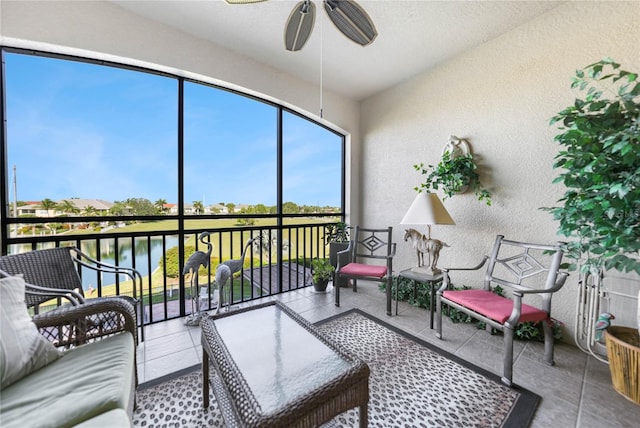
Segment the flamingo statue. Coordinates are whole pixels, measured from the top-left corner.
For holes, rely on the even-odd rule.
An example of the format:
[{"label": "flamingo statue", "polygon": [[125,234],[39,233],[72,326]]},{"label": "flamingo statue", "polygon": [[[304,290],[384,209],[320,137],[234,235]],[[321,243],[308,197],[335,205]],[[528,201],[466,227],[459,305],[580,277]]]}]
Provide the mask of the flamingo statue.
[{"label": "flamingo statue", "polygon": [[209,241],[204,241],[204,238],[208,238],[210,234],[206,231],[201,233],[198,239],[202,244],[207,246],[207,252],[197,251],[191,255],[185,264],[182,274],[184,275],[191,274],[190,279],[190,283],[192,303],[192,314],[186,319],[185,324],[192,326],[199,324],[201,318],[200,303],[200,292],[198,271],[201,265],[206,268],[210,265],[210,259],[213,247]]},{"label": "flamingo statue", "polygon": [[[233,277],[234,274],[241,271],[247,251],[257,239],[261,239],[261,235],[248,240],[245,245],[240,259],[232,259],[221,263],[216,270],[216,281],[219,293],[218,306],[216,310],[216,314],[219,313],[223,300],[224,293],[223,289],[229,279]],[[233,288],[232,281],[229,285],[229,297],[227,309],[228,311],[233,301]]]}]

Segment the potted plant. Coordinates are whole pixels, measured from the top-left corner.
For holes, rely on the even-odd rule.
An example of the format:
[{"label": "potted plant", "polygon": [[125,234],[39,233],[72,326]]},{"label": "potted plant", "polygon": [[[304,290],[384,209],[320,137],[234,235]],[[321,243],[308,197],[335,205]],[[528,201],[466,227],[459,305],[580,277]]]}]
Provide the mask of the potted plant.
[{"label": "potted plant", "polygon": [[491,204],[491,193],[480,183],[480,177],[477,171],[477,166],[471,153],[462,154],[455,156],[449,151],[445,151],[441,159],[437,165],[428,165],[426,168],[423,163],[414,165],[414,169],[425,176],[424,181],[420,186],[415,188],[416,191],[429,191],[442,189],[446,196],[449,197],[466,192],[469,188],[473,190],[478,200],[483,201],[490,206]]},{"label": "potted plant", "polygon": [[[551,124],[560,124],[560,133],[554,138],[562,147],[554,162],[554,168],[564,169],[553,183],[563,183],[566,188],[559,207],[546,208],[560,224],[559,230],[564,236],[575,239],[565,245],[567,256],[575,261],[569,268],[579,270],[581,277],[591,275],[598,290],[603,273],[607,270],[640,273],[640,261],[637,254],[640,249],[640,210],[638,204],[640,200],[640,87],[637,74],[620,69],[620,65],[608,58],[577,71],[571,86],[587,93],[584,99],[578,99],[551,119]],[[635,394],[635,401],[640,402],[640,383],[635,372],[635,379],[627,379],[627,386],[636,391],[622,391],[616,383],[617,371],[623,372],[617,365],[618,352],[612,353],[608,343],[610,367],[615,389],[629,398],[629,393]],[[605,336],[608,342],[615,329],[611,328]],[[619,375],[630,377],[628,371]],[[637,336],[636,328],[630,330]],[[636,345],[636,353],[640,353]]]},{"label": "potted plant", "polygon": [[335,269],[330,263],[327,259],[314,258],[311,262],[312,272],[312,280],[315,290],[319,292],[323,292],[326,290],[328,283],[334,276]]},{"label": "potted plant", "polygon": [[[329,224],[325,226],[325,236],[324,234],[325,244],[329,245],[329,260],[331,265],[335,268],[337,268],[337,253],[348,248],[350,237],[350,228],[346,222],[339,222],[334,224]],[[349,280],[346,278],[339,278],[339,286],[344,287],[349,286]],[[349,262],[349,258],[343,255],[342,264],[345,264]]]}]

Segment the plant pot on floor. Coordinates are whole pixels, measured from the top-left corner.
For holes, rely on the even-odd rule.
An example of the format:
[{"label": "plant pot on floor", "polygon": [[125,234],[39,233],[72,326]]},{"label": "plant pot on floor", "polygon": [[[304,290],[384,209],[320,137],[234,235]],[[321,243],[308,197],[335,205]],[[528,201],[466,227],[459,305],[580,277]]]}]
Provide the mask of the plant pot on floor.
[{"label": "plant pot on floor", "polygon": [[311,262],[312,274],[312,282],[315,290],[319,292],[323,292],[326,290],[328,283],[334,277],[335,268],[330,264],[329,260],[325,259],[314,258]]},{"label": "plant pot on floor", "polygon": [[640,336],[637,329],[633,328],[618,326],[611,326],[606,331],[605,336],[610,369],[612,379],[612,383],[615,390],[626,398],[635,403],[640,405]]},{"label": "plant pot on floor", "polygon": [[313,283],[314,289],[316,292],[325,292],[329,282],[329,280],[322,280],[318,281],[314,281]]}]

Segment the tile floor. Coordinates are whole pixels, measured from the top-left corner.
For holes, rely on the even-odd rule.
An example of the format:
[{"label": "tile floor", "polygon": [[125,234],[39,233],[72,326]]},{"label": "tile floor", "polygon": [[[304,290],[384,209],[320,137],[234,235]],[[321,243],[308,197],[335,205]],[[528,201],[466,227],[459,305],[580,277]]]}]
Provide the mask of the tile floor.
[{"label": "tile floor", "polygon": [[[608,366],[585,354],[573,346],[562,344],[556,345],[555,366],[549,367],[542,362],[543,344],[517,342],[515,347],[514,382],[537,393],[543,397],[531,427],[640,427],[640,407],[617,393],[612,388]],[[277,297],[308,320],[314,322],[346,310],[356,307],[496,374],[500,374],[502,369],[502,337],[492,336],[470,325],[453,324],[445,317],[443,321],[443,340],[437,339],[429,327],[429,312],[401,301],[398,316],[388,317],[385,313],[385,294],[379,291],[377,285],[362,283],[356,294],[347,289],[341,290],[341,308],[335,308],[331,285],[326,293],[315,293],[311,287],[283,294]],[[140,382],[144,382],[201,362],[200,328],[186,326],[181,318],[145,327],[146,340],[138,348],[138,370]]]}]

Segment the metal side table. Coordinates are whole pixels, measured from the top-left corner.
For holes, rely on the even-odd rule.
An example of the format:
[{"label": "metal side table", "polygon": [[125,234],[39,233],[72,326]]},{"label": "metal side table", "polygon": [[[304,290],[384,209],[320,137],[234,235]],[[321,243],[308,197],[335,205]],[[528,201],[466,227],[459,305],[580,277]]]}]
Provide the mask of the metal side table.
[{"label": "metal side table", "polygon": [[[417,283],[427,283],[430,287],[430,329],[433,329],[434,317],[434,309],[436,300],[435,295],[437,287],[443,280],[443,274],[441,273],[433,275],[415,271],[411,269],[407,269],[399,272],[399,277],[405,278],[414,281],[414,299],[417,294]],[[396,314],[397,312],[397,306],[398,302],[396,298]]]}]

